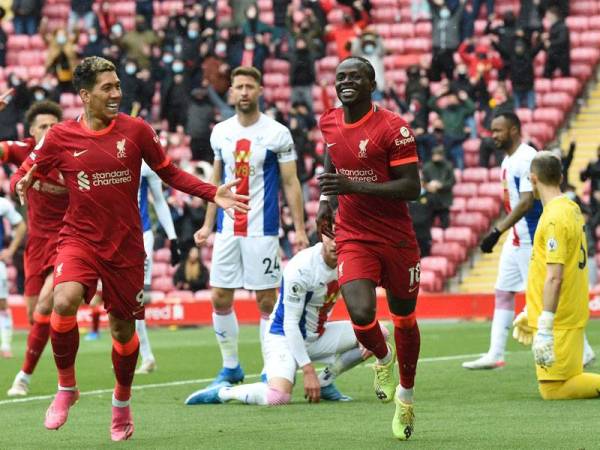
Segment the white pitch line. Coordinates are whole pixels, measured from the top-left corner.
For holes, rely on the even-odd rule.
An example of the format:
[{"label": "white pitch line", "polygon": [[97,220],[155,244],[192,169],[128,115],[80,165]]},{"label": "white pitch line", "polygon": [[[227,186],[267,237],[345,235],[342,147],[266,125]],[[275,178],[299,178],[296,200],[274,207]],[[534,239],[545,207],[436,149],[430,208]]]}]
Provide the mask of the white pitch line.
[{"label": "white pitch line", "polygon": [[[213,381],[213,378],[206,378],[204,379],[184,380],[160,383],[137,385],[132,386],[132,390],[140,390],[194,384],[200,384]],[[469,354],[423,358],[419,359],[419,363],[440,362],[481,356],[482,352],[475,354]],[[0,406],[4,405],[54,399],[54,395],[45,395],[41,396],[26,397],[4,400],[0,400]],[[105,389],[81,392],[79,396],[90,396],[111,393],[113,392],[113,388]],[[246,376],[246,378],[256,378],[260,377],[260,374],[251,374]],[[509,353],[521,353],[519,352],[506,352]],[[372,366],[369,363],[367,367]]]}]

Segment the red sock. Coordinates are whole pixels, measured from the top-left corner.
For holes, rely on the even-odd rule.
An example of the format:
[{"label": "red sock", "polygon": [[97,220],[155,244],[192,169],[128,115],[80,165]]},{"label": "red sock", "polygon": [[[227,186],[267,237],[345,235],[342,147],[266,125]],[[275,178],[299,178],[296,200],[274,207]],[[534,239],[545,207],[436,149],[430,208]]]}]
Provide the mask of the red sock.
[{"label": "red sock", "polygon": [[95,305],[92,309],[92,332],[98,333],[99,331],[100,315],[101,314],[100,307],[96,306]]},{"label": "red sock", "polygon": [[370,351],[379,359],[383,359],[388,353],[388,349],[385,338],[382,332],[378,321],[376,319],[371,323],[364,326],[352,324],[357,339],[366,349]]},{"label": "red sock", "polygon": [[392,314],[393,323],[395,328],[394,332],[400,375],[400,383],[403,388],[409,389],[413,387],[416,373],[416,369],[420,350],[420,333],[415,314],[413,313],[407,316],[397,316]]},{"label": "red sock", "polygon": [[75,361],[79,344],[79,331],[76,316],[62,316],[52,311],[50,326],[50,337],[54,354],[55,363],[58,370],[58,376],[59,386],[64,387],[76,387],[75,368]]},{"label": "red sock", "polygon": [[26,374],[31,375],[33,372],[41,356],[49,338],[50,330],[50,315],[42,315],[36,312],[34,315],[34,322],[29,332],[27,340],[27,347],[25,355],[25,359],[21,370]]},{"label": "red sock", "polygon": [[136,332],[130,341],[124,344],[113,339],[112,361],[116,378],[116,382],[114,392],[114,396],[116,400],[125,402],[129,400],[131,396],[131,388],[132,384],[139,351],[139,340]]}]

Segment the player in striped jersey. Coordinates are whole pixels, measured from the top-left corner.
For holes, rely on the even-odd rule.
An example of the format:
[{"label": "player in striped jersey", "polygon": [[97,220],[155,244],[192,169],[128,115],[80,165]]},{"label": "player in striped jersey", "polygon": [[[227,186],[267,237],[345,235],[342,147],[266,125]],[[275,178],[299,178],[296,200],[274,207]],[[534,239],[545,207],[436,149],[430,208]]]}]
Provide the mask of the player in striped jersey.
[{"label": "player in striped jersey", "polygon": [[[296,371],[299,367],[303,373],[305,398],[312,402],[318,402],[322,399],[336,401],[347,401],[351,399],[341,394],[334,385],[335,378],[372,355],[358,344],[350,321],[327,321],[339,294],[336,269],[337,261],[335,241],[323,236],[323,242],[300,252],[291,259],[285,269],[279,297],[269,321],[263,348],[268,382],[234,386],[225,381],[195,392],[188,397],[185,404],[221,403],[234,400],[249,404],[268,405],[282,405],[290,402]],[[315,371],[313,361],[325,362],[329,364],[318,376]]]},{"label": "player in striped jersey", "polygon": [[296,156],[290,131],[284,126],[261,113],[258,106],[258,100],[262,92],[260,72],[255,68],[239,67],[232,72],[232,85],[229,98],[235,103],[236,115],[214,127],[211,137],[211,143],[215,156],[213,179],[219,182],[238,178],[242,180],[236,189],[237,193],[250,196],[250,210],[248,216],[236,213],[231,217],[212,205],[208,206],[205,221],[202,228],[195,235],[197,245],[203,245],[213,231],[216,216],[217,233],[214,244],[210,277],[213,306],[213,324],[223,359],[223,368],[214,382],[226,381],[234,383],[243,381],[244,375],[238,359],[238,321],[232,308],[234,289],[239,288],[255,291],[261,315],[260,328],[260,338],[262,342],[266,324],[276,298],[276,289],[281,279],[278,236],[280,220],[279,187],[281,182],[293,218],[296,244],[300,249],[309,245],[304,225],[301,187],[297,176]]}]

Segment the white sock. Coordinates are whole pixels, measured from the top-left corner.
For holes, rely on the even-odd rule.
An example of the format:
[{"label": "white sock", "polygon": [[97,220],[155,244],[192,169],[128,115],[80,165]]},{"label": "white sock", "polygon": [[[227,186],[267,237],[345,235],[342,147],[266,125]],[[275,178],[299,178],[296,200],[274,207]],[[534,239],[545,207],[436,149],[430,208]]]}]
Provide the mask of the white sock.
[{"label": "white sock", "polygon": [[407,389],[402,387],[400,384],[397,393],[397,395],[398,399],[405,403],[413,403],[414,393],[414,388]]},{"label": "white sock", "polygon": [[153,354],[148,336],[145,320],[136,320],[136,330],[138,335],[140,346],[140,352],[142,359],[142,364],[147,361],[151,360],[154,361],[155,359]]},{"label": "white sock", "polygon": [[113,393],[112,398],[112,406],[121,408],[126,407],[128,407],[130,404],[130,400],[124,401],[117,400]]},{"label": "white sock", "polygon": [[213,321],[213,325],[218,343],[220,348],[223,360],[223,367],[228,368],[234,368],[239,365],[238,354],[238,344],[239,328],[237,318],[234,311],[227,314],[218,314],[213,312],[212,317]]},{"label": "white sock", "polygon": [[494,358],[504,360],[504,357],[507,340],[514,317],[514,310],[495,309],[492,323],[490,348],[488,354]]},{"label": "white sock", "polygon": [[21,370],[20,370],[17,375],[17,379],[18,379],[26,383],[26,384],[30,384],[31,375],[27,374]]},{"label": "white sock", "polygon": [[9,309],[0,311],[0,346],[2,350],[9,351],[11,348],[13,328],[12,315]]},{"label": "white sock", "polygon": [[388,353],[386,355],[383,359],[375,359],[377,360],[377,364],[381,365],[385,365],[389,363],[391,361],[392,357],[392,352],[391,352],[389,344],[387,344]]},{"label": "white sock", "polygon": [[336,355],[334,362],[323,369],[318,376],[321,388],[327,386],[333,383],[340,374],[354,367],[363,361],[361,349],[357,347],[340,354]]},{"label": "white sock", "polygon": [[246,404],[261,405],[267,405],[267,397],[268,385],[264,383],[255,383],[251,384],[244,384],[231,387],[224,387],[220,389],[218,394],[220,399],[225,402],[227,401],[236,400]]},{"label": "white sock", "polygon": [[76,386],[68,387],[64,387],[60,385],[58,385],[58,390],[61,391],[77,391],[77,387]]}]

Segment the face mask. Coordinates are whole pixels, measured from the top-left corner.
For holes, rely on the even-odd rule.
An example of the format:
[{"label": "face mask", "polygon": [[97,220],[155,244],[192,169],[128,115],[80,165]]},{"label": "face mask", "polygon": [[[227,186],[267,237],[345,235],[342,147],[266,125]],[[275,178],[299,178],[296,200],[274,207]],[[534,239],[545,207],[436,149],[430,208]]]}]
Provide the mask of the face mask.
[{"label": "face mask", "polygon": [[257,15],[257,13],[254,9],[247,11],[247,18],[251,20],[255,19]]},{"label": "face mask", "polygon": [[245,50],[250,51],[254,49],[255,47],[254,43],[250,42],[244,44]]},{"label": "face mask", "polygon": [[173,64],[172,68],[174,73],[178,74],[183,72],[184,70],[184,68],[183,64],[179,63],[175,63],[177,64]]},{"label": "face mask", "polygon": [[45,99],[45,95],[44,93],[40,91],[36,91],[34,94],[34,99],[37,101],[41,101]]},{"label": "face mask", "polygon": [[111,28],[111,32],[116,35],[119,36],[122,34],[122,30],[121,26],[117,25],[113,25]]},{"label": "face mask", "polygon": [[567,191],[566,193],[565,191],[565,196],[571,200],[574,201],[576,197],[576,193],[573,191]]},{"label": "face mask", "polygon": [[372,44],[366,44],[363,48],[364,53],[368,55],[373,54],[375,50],[375,46]]},{"label": "face mask", "polygon": [[194,30],[188,30],[187,35],[189,39],[196,39],[198,36],[198,31]]},{"label": "face mask", "polygon": [[61,34],[62,35],[57,35],[56,40],[57,44],[62,45],[64,45],[67,41],[67,40],[66,36]]},{"label": "face mask", "polygon": [[89,41],[93,43],[97,41],[98,37],[97,35],[89,35]]},{"label": "face mask", "polygon": [[442,8],[439,13],[441,19],[448,19],[450,16],[450,12],[448,8]]},{"label": "face mask", "polygon": [[172,63],[174,58],[173,55],[169,54],[165,54],[164,56],[163,54],[162,61],[166,64],[170,64]]},{"label": "face mask", "polygon": [[131,64],[127,65],[126,64],[125,70],[127,74],[132,75],[136,73],[136,71],[137,67],[135,65]]},{"label": "face mask", "polygon": [[219,55],[224,54],[226,54],[225,53],[227,49],[226,44],[222,43],[215,45],[215,53]]},{"label": "face mask", "polygon": [[16,77],[12,77],[10,81],[13,86],[19,86],[21,83],[20,79]]},{"label": "face mask", "polygon": [[180,54],[182,51],[182,47],[180,43],[178,43],[174,46],[174,50],[173,48],[175,54]]}]

